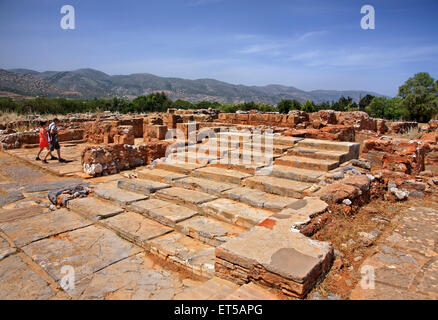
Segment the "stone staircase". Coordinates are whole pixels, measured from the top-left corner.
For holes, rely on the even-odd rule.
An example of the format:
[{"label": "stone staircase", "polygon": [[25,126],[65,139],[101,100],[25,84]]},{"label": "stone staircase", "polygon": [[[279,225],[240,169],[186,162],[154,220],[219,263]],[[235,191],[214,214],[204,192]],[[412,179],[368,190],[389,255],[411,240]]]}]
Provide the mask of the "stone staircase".
[{"label": "stone staircase", "polygon": [[[333,249],[329,244],[312,240],[299,233],[299,228],[309,222],[311,218],[325,211],[328,206],[318,198],[312,197],[312,187],[326,172],[335,168],[346,159],[356,158],[355,144],[311,141],[306,139],[272,136],[275,150],[283,152],[274,156],[266,171],[257,172],[257,168],[267,168],[253,160],[245,168],[218,164],[223,154],[227,156],[241,149],[241,142],[255,138],[238,136],[225,152],[214,153],[215,159],[190,162],[194,156],[181,156],[185,161],[158,161],[154,168],[142,168],[136,171],[138,177],[95,185],[94,197],[71,200],[68,204],[69,208],[115,232],[121,237],[140,246],[150,253],[193,273],[209,279],[201,286],[178,298],[183,299],[262,299],[279,298],[269,291],[273,289],[287,295],[303,298],[312,288],[318,279],[329,270],[333,257]],[[325,153],[338,158],[320,159],[312,156],[312,152],[322,157]],[[213,143],[219,143],[227,135],[220,135]],[[256,137],[263,142],[266,137]]]}]

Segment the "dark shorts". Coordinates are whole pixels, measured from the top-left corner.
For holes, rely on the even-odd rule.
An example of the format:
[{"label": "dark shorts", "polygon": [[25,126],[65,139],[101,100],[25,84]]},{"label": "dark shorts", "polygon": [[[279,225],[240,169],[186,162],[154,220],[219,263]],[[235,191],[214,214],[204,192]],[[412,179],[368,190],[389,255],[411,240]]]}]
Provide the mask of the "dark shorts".
[{"label": "dark shorts", "polygon": [[57,140],[53,141],[50,141],[50,151],[59,150],[60,148],[60,146]]}]

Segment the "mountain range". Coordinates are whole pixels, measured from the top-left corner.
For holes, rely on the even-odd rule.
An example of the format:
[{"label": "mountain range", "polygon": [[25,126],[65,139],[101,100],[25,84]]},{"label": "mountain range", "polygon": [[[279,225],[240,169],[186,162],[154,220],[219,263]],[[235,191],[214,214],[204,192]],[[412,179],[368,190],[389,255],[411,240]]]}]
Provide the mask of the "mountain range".
[{"label": "mountain range", "polygon": [[337,101],[341,96],[354,98],[355,102],[367,94],[383,96],[377,93],[355,90],[344,91],[326,90],[305,91],[289,86],[277,85],[255,86],[236,85],[212,79],[204,79],[190,80],[178,78],[162,77],[145,73],[125,75],[109,75],[103,72],[89,68],[70,71],[48,71],[42,72],[26,69],[0,69],[0,91],[8,94],[12,93],[27,96],[36,96],[59,97],[82,99],[87,99],[116,96],[130,99],[155,92],[165,92],[172,100],[181,99],[196,102],[205,100],[226,103],[238,103],[250,101],[274,105],[283,99],[296,99],[302,102],[309,100],[319,103],[325,101]]}]

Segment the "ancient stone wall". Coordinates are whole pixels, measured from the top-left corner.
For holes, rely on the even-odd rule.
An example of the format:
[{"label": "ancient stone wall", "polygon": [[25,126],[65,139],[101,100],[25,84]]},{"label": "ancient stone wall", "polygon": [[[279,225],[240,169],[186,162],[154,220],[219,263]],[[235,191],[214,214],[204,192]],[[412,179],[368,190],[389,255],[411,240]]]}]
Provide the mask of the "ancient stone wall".
[{"label": "ancient stone wall", "polygon": [[88,147],[84,148],[81,155],[81,162],[83,170],[85,173],[91,176],[96,176],[112,174],[125,170],[148,164],[154,160],[165,156],[167,146],[170,144],[169,142],[152,139],[147,143],[139,145],[117,144],[103,145],[105,146]]}]

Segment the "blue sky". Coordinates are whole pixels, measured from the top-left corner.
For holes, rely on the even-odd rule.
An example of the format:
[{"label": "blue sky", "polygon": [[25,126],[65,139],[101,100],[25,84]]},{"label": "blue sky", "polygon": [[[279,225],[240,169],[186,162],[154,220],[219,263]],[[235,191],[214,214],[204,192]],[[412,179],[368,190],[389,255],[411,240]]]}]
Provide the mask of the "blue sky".
[{"label": "blue sky", "polygon": [[[150,73],[158,75],[191,79],[212,78],[236,84],[255,85],[277,84],[290,85],[304,90],[323,89],[345,90],[354,89],[368,90],[392,96],[396,95],[399,85],[417,72],[429,72],[434,78],[438,78],[438,0],[406,0],[402,1],[384,0],[273,0],[269,1],[243,0],[169,0],[153,1],[143,0],[107,1],[87,0],[0,0],[0,68],[27,68],[40,71],[51,70],[70,70],[89,67],[111,74]],[[362,30],[360,26],[361,15],[360,8],[366,4],[374,5],[376,13],[376,30]],[[76,30],[64,30],[60,28],[60,8],[67,3],[75,8]]]}]

